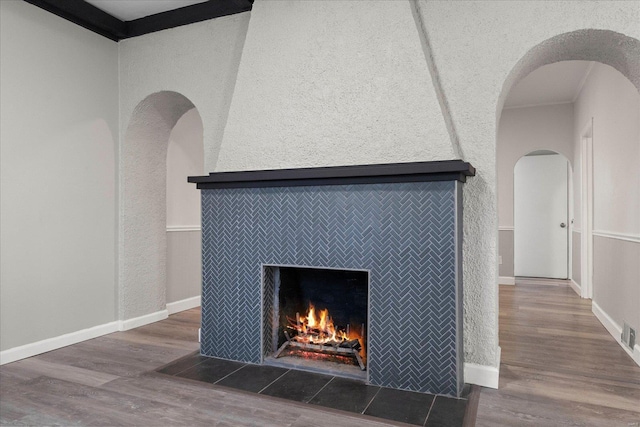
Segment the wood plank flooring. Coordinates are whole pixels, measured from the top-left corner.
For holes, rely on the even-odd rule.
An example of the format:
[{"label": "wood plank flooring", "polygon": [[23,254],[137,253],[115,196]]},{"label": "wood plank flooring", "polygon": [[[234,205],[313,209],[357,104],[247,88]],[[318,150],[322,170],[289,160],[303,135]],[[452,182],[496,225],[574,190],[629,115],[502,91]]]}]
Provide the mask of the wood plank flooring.
[{"label": "wood plank flooring", "polygon": [[[0,367],[0,425],[127,425],[158,426],[181,425],[235,426],[375,426],[393,425],[387,422],[230,390],[193,381],[166,376],[152,371],[197,349],[197,329],[200,317],[198,308],[170,316],[167,320],[125,332],[119,332]],[[640,426],[640,369],[618,345],[591,312],[590,301],[582,300],[567,286],[520,285],[500,287],[500,342],[502,349],[500,390],[481,389],[478,407],[477,426]]]},{"label": "wood plank flooring", "polygon": [[128,425],[151,426],[308,426],[386,426],[400,424],[345,413],[212,386],[199,382],[175,378],[152,371],[198,349],[197,332],[200,319],[199,308],[172,315],[166,320],[129,331],[111,334],[0,367],[0,425],[98,425],[107,426]]},{"label": "wood plank flooring", "polygon": [[500,345],[502,349],[499,390],[481,389],[477,422],[477,426],[640,426],[640,369],[615,341],[591,312],[591,301],[580,299],[568,285],[552,286],[541,284],[521,284],[514,286],[500,286]]}]

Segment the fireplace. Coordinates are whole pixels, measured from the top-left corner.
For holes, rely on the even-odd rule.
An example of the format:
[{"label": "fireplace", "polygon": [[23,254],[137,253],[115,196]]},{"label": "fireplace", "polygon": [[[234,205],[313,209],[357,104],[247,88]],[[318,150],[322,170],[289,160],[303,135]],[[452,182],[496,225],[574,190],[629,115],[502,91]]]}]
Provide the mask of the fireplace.
[{"label": "fireplace", "polygon": [[[306,362],[314,357],[297,355],[307,343],[320,346],[314,337],[293,338],[301,332],[307,303],[312,302],[317,310],[327,309],[340,329],[357,329],[359,320],[344,320],[340,307],[324,307],[329,301],[299,301],[294,303],[276,294],[275,274],[282,276],[305,276],[309,270],[342,271],[349,273],[341,283],[348,283],[350,272],[366,272],[367,300],[364,339],[358,351],[365,368],[364,372],[353,356],[347,354],[344,366],[370,384],[393,388],[454,396],[459,396],[463,385],[462,310],[462,185],[475,171],[470,164],[455,160],[400,164],[216,173],[201,177],[189,177],[202,191],[203,273],[201,355],[258,364]],[[274,357],[286,341],[295,341],[283,349],[295,354]],[[320,359],[329,358],[323,348],[308,348]],[[339,287],[326,292],[332,299],[343,294]],[[324,347],[344,348],[342,339]],[[282,322],[281,316],[288,318],[289,330]],[[296,291],[309,294],[309,289]],[[291,333],[287,340],[284,330]]]},{"label": "fireplace", "polygon": [[264,362],[270,365],[301,369],[359,379],[366,379],[366,372],[369,272],[365,270],[345,270],[333,268],[313,268],[297,266],[264,266],[263,272],[264,348]]}]

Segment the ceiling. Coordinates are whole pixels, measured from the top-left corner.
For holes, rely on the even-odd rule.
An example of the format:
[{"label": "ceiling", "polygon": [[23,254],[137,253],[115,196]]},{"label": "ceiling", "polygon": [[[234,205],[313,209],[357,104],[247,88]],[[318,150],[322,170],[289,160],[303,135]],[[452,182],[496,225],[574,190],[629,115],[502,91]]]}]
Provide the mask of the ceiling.
[{"label": "ceiling", "polygon": [[593,63],[588,61],[562,61],[541,67],[533,71],[514,86],[509,93],[503,108],[515,108],[529,106],[558,104],[574,102],[579,94]]},{"label": "ceiling", "polygon": [[114,17],[124,21],[129,21],[164,12],[199,3],[203,3],[208,0],[84,0]]},{"label": "ceiling", "polygon": [[116,41],[216,18],[249,11],[252,9],[253,0],[85,0],[23,0],[29,3],[110,39]]}]

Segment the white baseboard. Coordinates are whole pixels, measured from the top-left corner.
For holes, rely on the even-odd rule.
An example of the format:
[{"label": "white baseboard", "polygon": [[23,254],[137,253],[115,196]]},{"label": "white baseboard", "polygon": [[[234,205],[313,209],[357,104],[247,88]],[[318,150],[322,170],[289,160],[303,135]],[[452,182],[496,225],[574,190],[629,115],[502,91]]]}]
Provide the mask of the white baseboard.
[{"label": "white baseboard", "polygon": [[118,322],[119,327],[118,328],[119,331],[125,331],[166,319],[168,316],[168,310],[167,309],[137,317]]},{"label": "white baseboard", "polygon": [[502,285],[515,285],[515,277],[500,276],[499,279],[499,284]]},{"label": "white baseboard", "polygon": [[464,383],[473,384],[494,389],[498,389],[499,381],[499,375],[501,352],[501,348],[498,346],[498,354],[497,367],[491,366],[481,365],[470,363],[464,363]]},{"label": "white baseboard", "polygon": [[164,319],[168,318],[168,310],[165,309],[157,312],[123,321],[115,321],[70,333],[5,350],[0,352],[0,365],[2,365],[68,346],[74,344],[115,332],[128,330]]},{"label": "white baseboard", "polygon": [[167,226],[166,229],[167,232],[184,232],[201,231],[201,226],[199,225],[193,225],[189,226]]},{"label": "white baseboard", "polygon": [[201,296],[196,296],[171,303],[167,303],[166,306],[169,315],[197,307],[201,306]]},{"label": "white baseboard", "polygon": [[592,312],[603,325],[620,346],[624,349],[634,361],[640,366],[640,345],[636,344],[633,350],[629,349],[626,345],[622,343],[621,337],[622,333],[622,328],[605,312],[602,309],[595,301],[592,301]]},{"label": "white baseboard", "polygon": [[54,350],[94,338],[118,331],[119,329],[119,322],[116,321],[108,323],[43,340],[13,348],[0,352],[0,365],[16,361]]},{"label": "white baseboard", "polygon": [[581,286],[576,282],[572,279],[570,279],[569,282],[570,287],[575,291],[578,296],[582,297],[582,293]]}]

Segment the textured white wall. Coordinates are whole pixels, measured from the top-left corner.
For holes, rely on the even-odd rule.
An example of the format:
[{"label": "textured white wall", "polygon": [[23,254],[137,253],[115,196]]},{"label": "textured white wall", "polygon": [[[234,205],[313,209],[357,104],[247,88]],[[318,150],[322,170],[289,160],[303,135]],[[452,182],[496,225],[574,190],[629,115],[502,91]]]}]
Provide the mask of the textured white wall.
[{"label": "textured white wall", "polygon": [[119,43],[120,53],[120,103],[121,137],[124,135],[135,108],[147,96],[160,91],[172,91],[180,93],[192,102],[197,108],[204,124],[205,158],[205,170],[211,171],[215,166],[233,92],[244,41],[250,16],[248,12],[240,14],[228,16],[124,40]]},{"label": "textured white wall", "polygon": [[640,2],[551,2],[547,1],[507,2],[502,1],[438,2],[419,0],[419,10],[427,31],[433,56],[464,158],[477,168],[477,175],[464,187],[465,207],[464,279],[465,287],[465,345],[466,361],[493,366],[497,363],[498,347],[497,249],[496,128],[504,100],[513,84],[537,67],[562,60],[597,60],[614,65],[625,72],[640,86],[640,44],[640,28],[637,24],[640,8]]},{"label": "textured white wall", "polygon": [[216,171],[405,162],[455,158],[433,86],[409,2],[380,1],[364,3],[349,1],[257,1],[254,6]]},{"label": "textured white wall", "polygon": [[[149,273],[163,262],[155,247],[163,245],[164,227],[164,195],[160,214],[157,201],[126,194],[127,183],[146,181],[142,177],[165,178],[153,172],[164,170],[161,143],[128,151],[125,134],[135,107],[149,95],[163,90],[181,93],[199,109],[204,125],[205,171],[267,167],[281,167],[442,159],[455,156],[451,141],[460,141],[464,158],[476,166],[479,174],[465,185],[465,361],[486,365],[497,364],[496,228],[497,220],[495,145],[497,116],[510,85],[540,65],[564,59],[602,60],[625,72],[636,83],[640,82],[637,61],[638,47],[626,36],[640,38],[637,21],[640,5],[636,2],[418,2],[418,14],[427,32],[426,43],[421,45],[408,2],[371,2],[363,9],[358,2],[297,2],[284,4],[257,1],[254,8],[247,49],[255,58],[244,58],[238,81],[238,101],[234,99],[221,153],[220,146],[250,14],[227,17],[135,38],[120,43],[120,187],[122,191],[121,234],[131,236],[129,248],[123,243],[120,249],[121,285],[121,318],[148,313],[163,305],[162,278]],[[146,252],[160,263],[127,271],[126,262],[136,263],[135,254]],[[150,217],[161,226],[134,234]],[[145,150],[156,150],[151,163],[140,166],[137,162],[149,154]],[[137,278],[152,288],[152,304],[145,303],[147,287],[138,285]],[[278,112],[269,111],[272,104],[259,98],[261,94],[270,94]],[[247,87],[257,87],[261,91],[249,97]],[[301,56],[285,59],[280,50]],[[269,121],[256,115],[256,110],[266,113]],[[620,33],[588,31],[584,29],[610,30]],[[276,21],[274,9],[281,12]],[[436,77],[436,91],[431,77]]]},{"label": "textured white wall", "polygon": [[167,253],[166,232],[166,167],[167,149],[170,133],[181,116],[194,107],[189,100],[177,92],[161,91],[149,96],[139,103],[132,115],[121,146],[120,179],[120,195],[119,286],[118,300],[119,317],[122,321],[164,310],[166,306],[166,257]]},{"label": "textured white wall", "polygon": [[166,229],[166,153],[170,133],[179,118],[195,105],[203,122],[205,147],[204,164],[215,163],[228,111],[249,17],[248,12],[189,25],[125,40],[120,43],[119,69],[120,85],[120,139],[121,143],[120,176],[121,207],[120,214],[119,285],[119,319],[128,319],[164,310],[166,301],[167,246]]},{"label": "textured white wall", "polygon": [[[640,152],[640,94],[635,86],[618,71],[604,64],[595,64],[588,77],[581,93],[575,102],[575,161],[577,166],[574,175],[576,199],[580,194],[580,155],[581,133],[588,122],[593,118],[594,192],[594,232],[612,232],[635,238],[635,242],[606,237],[594,236],[593,282],[593,300],[619,325],[626,321],[640,330],[640,269],[637,262],[640,257]],[[576,224],[580,224],[580,203],[576,202]]]},{"label": "textured white wall", "polygon": [[523,156],[533,151],[544,149],[554,151],[563,155],[571,161],[573,157],[573,134],[574,130],[573,103],[555,105],[507,109],[503,110],[498,128],[497,141],[497,162],[498,202],[499,226],[511,228],[514,224],[514,186],[514,167],[518,160]]},{"label": "textured white wall", "polygon": [[167,227],[201,226],[201,209],[200,192],[195,185],[187,182],[187,176],[203,175],[204,148],[203,143],[203,124],[197,109],[192,109],[183,115],[172,130],[169,138],[167,154],[166,204],[167,212],[166,223]]},{"label": "textured white wall", "polygon": [[[497,225],[495,142],[497,114],[511,85],[537,67],[563,59],[598,59],[615,65],[640,82],[634,63],[639,48],[621,34],[584,31],[566,36],[562,34],[587,28],[609,29],[638,38],[640,34],[635,18],[640,10],[638,3],[500,2],[419,2],[417,10],[426,31],[426,44],[418,45],[405,2],[376,2],[357,10],[358,19],[352,19],[358,4],[338,2],[255,2],[217,170],[245,169],[441,159],[454,155],[452,145],[459,139],[464,157],[478,168],[478,175],[465,185],[465,361],[496,366],[498,350],[496,233]],[[430,62],[408,58],[421,50],[424,46]],[[407,93],[407,85],[423,92],[416,98]],[[387,74],[392,71],[404,76],[400,83]],[[401,53],[387,63],[388,49]],[[380,116],[386,126],[379,126],[378,117],[385,108],[388,114]],[[426,70],[433,70],[436,90]],[[434,104],[437,99],[443,107],[438,114]],[[405,103],[398,105],[396,94],[401,94]],[[392,66],[402,59],[403,69]],[[413,120],[419,113],[428,120]],[[406,130],[398,130],[396,124],[404,124]],[[414,143],[422,139],[426,148]],[[394,145],[391,153],[384,144]],[[350,72],[358,69],[360,78]]]},{"label": "textured white wall", "polygon": [[118,103],[117,44],[23,1],[0,1],[0,68],[1,210],[0,351],[115,321],[116,263],[116,174],[115,165]]}]

